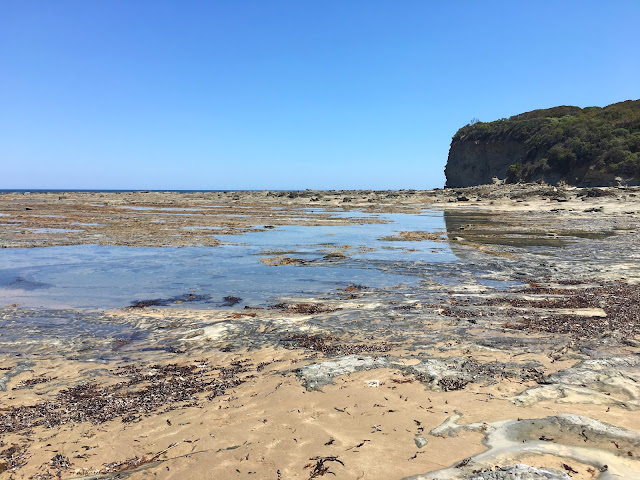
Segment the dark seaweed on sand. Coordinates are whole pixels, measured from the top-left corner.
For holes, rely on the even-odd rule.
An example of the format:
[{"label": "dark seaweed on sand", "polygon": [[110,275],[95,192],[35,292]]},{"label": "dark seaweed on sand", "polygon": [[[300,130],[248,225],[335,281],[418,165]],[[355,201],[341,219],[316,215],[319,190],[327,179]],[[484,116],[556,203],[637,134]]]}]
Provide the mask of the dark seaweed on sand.
[{"label": "dark seaweed on sand", "polygon": [[112,373],[129,379],[112,385],[101,386],[95,383],[83,383],[60,391],[53,400],[43,402],[35,405],[14,407],[0,416],[0,433],[4,433],[28,430],[40,426],[52,428],[65,424],[84,422],[99,424],[118,418],[125,422],[136,421],[142,416],[151,414],[161,409],[171,410],[180,405],[197,404],[199,400],[199,394],[205,393],[208,400],[225,394],[228,389],[233,388],[244,382],[238,375],[246,371],[249,365],[242,362],[235,362],[227,367],[211,367],[204,365],[193,365],[181,366],[176,364],[156,365],[143,369],[132,365],[119,368]]},{"label": "dark seaweed on sand", "polygon": [[339,463],[344,467],[344,463],[336,456],[316,456],[309,459],[316,462],[314,463],[306,464],[305,468],[312,468],[309,479],[311,480],[329,473],[335,476],[335,473],[330,471],[328,463],[335,462]]}]

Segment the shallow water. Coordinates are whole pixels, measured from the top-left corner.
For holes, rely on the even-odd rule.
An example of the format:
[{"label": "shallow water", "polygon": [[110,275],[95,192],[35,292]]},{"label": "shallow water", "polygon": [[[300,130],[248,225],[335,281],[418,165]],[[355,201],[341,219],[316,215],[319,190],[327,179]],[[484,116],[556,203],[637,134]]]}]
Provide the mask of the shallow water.
[{"label": "shallow water", "polygon": [[[374,216],[388,223],[326,226],[285,226],[266,231],[220,237],[224,244],[219,247],[153,248],[88,245],[22,249],[5,249],[0,252],[0,302],[28,307],[101,309],[123,307],[140,300],[174,297],[194,292],[207,298],[188,305],[199,308],[218,308],[225,296],[241,297],[242,305],[263,305],[280,297],[300,295],[318,295],[353,283],[373,287],[389,287],[401,284],[418,284],[420,276],[391,273],[387,267],[398,261],[443,262],[456,260],[446,243],[382,241],[378,239],[404,230],[441,231],[445,228],[441,213],[423,214],[388,214]],[[310,262],[305,265],[289,265],[271,266],[263,264],[261,258],[272,256],[274,251]],[[338,250],[346,256],[337,258],[324,256]],[[354,217],[367,219],[371,215],[355,211]],[[338,216],[346,216],[347,212],[339,212]]]}]

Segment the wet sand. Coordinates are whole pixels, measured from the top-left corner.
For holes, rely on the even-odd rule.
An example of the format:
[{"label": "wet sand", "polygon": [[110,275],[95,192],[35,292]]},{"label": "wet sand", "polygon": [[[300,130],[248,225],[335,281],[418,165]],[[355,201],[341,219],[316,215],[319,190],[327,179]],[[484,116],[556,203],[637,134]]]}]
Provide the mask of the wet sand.
[{"label": "wet sand", "polygon": [[[438,265],[400,260],[383,268],[419,278],[419,283],[376,288],[366,285],[330,288],[322,295],[282,297],[272,304],[200,308],[187,297],[106,310],[36,309],[7,304],[0,312],[4,330],[26,324],[23,338],[0,336],[0,478],[207,478],[274,479],[300,478],[379,479],[640,478],[640,300],[637,285],[640,275],[640,189],[567,189],[535,185],[479,187],[459,190],[380,192],[90,193],[0,194],[0,241],[5,248],[92,244],[139,246],[218,246],[227,235],[266,231],[286,225],[355,225],[383,220],[341,212],[398,213],[444,211],[445,229],[440,232],[400,231],[390,241],[403,253],[416,240],[446,244],[459,260]],[[62,320],[79,317],[88,324],[114,326],[113,333],[66,335],[44,334],[28,321],[36,316]],[[273,250],[261,256],[268,268],[306,268],[310,263],[298,253]],[[327,266],[348,264],[355,251],[368,245],[348,245],[328,250],[312,263]],[[138,333],[122,335],[116,326]]]}]

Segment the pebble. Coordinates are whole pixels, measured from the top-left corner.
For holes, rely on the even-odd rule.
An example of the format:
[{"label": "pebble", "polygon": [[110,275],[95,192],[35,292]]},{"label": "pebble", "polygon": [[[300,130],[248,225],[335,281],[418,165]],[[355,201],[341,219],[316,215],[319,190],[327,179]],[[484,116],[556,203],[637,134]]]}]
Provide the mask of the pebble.
[{"label": "pebble", "polygon": [[427,445],[428,442],[427,439],[422,436],[415,436],[414,441],[416,445],[418,448],[422,448]]}]

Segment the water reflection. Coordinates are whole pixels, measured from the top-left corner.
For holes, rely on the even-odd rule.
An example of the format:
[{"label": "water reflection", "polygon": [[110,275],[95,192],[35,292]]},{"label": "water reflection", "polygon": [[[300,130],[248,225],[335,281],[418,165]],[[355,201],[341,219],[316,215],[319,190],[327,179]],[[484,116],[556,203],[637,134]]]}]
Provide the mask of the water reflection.
[{"label": "water reflection", "polygon": [[507,220],[498,214],[458,212],[448,212],[444,211],[444,219],[449,239],[452,243],[452,249],[457,251],[456,244],[461,242],[484,245],[496,245],[518,247],[563,247],[576,238],[604,238],[614,234],[611,232],[604,232],[600,233],[576,231],[548,232],[526,228],[523,221],[516,223],[512,220]]}]

